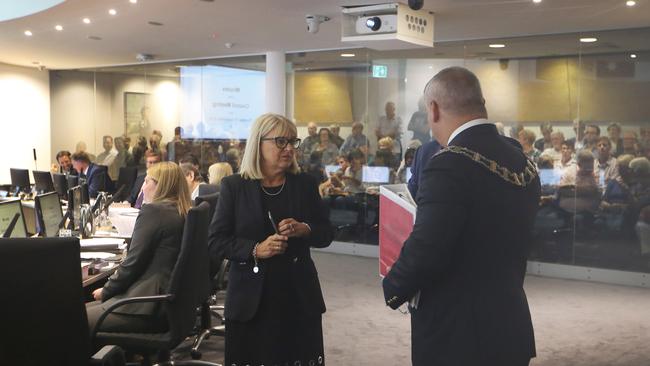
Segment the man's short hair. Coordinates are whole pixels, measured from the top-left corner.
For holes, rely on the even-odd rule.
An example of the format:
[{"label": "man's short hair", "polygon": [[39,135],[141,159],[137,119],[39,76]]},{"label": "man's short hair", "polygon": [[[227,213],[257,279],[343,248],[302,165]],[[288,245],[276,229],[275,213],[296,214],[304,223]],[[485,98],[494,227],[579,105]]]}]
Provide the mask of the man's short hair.
[{"label": "man's short hair", "polygon": [[195,156],[191,154],[186,154],[188,155],[183,156],[179,162],[180,164],[187,163],[191,163],[192,165],[199,166],[200,164],[199,159]]},{"label": "man's short hair", "polygon": [[575,145],[573,141],[568,140],[564,140],[562,144],[564,147],[564,145],[568,147],[570,150],[574,151],[575,149]]},{"label": "man's short hair", "polygon": [[547,122],[542,122],[540,125],[540,130],[543,134],[544,131],[547,131],[552,132],[553,130],[552,124],[550,122],[546,121]]},{"label": "man's short hair", "polygon": [[103,138],[103,140],[110,139],[112,141],[113,141],[113,137],[109,135],[104,135]]},{"label": "man's short hair", "polygon": [[602,136],[598,138],[597,143],[606,142],[611,148],[611,143],[610,139],[606,136]]},{"label": "man's short hair", "polygon": [[160,161],[162,161],[162,152],[160,151],[156,151],[149,149],[150,150],[146,150],[144,155],[145,159],[151,157],[155,157]]},{"label": "man's short hair", "polygon": [[433,100],[437,103],[441,109],[449,112],[455,115],[478,114],[487,114],[485,107],[485,101],[482,94],[480,83],[476,75],[467,69],[460,67],[450,67],[444,69],[435,75],[427,84],[424,91],[427,105],[428,107]]},{"label": "man's short hair", "polygon": [[83,152],[76,152],[70,156],[73,161],[85,162],[83,163],[89,164],[91,163],[89,155],[85,152],[81,151]]},{"label": "man's short hair", "polygon": [[65,150],[60,150],[56,155],[56,159],[57,163],[59,159],[60,158],[64,156],[67,156],[69,158],[71,157],[71,153],[69,151]]},{"label": "man's short hair", "polygon": [[607,128],[607,131],[609,131],[613,129],[617,129],[620,133],[622,130],[621,126],[620,124],[616,122],[613,122],[609,124]]},{"label": "man's short hair", "polygon": [[588,125],[587,128],[594,128],[596,131],[598,136],[599,134],[600,136],[600,127],[594,124],[590,124],[592,125]]}]

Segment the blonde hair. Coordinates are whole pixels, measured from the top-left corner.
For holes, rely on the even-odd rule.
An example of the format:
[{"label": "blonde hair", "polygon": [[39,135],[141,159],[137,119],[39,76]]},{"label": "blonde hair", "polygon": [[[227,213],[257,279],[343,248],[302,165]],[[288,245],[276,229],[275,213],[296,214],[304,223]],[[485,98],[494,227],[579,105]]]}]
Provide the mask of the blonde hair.
[{"label": "blonde hair", "polygon": [[[260,149],[261,140],[274,130],[279,128],[278,135],[288,135],[295,138],[297,134],[296,126],[288,119],[282,115],[274,114],[263,114],[256,119],[252,125],[250,135],[245,148],[240,170],[241,176],[245,179],[263,179],[264,176],[260,164],[261,157]],[[288,172],[295,174],[299,172],[299,167],[294,153],[293,161]]]},{"label": "blonde hair", "polygon": [[220,185],[222,179],[225,177],[233,174],[233,170],[231,166],[225,162],[220,162],[211,165],[208,170],[209,180],[209,184]]},{"label": "blonde hair", "polygon": [[147,171],[147,176],[155,181],[157,185],[152,202],[171,202],[176,204],[178,211],[181,216],[185,217],[191,206],[191,202],[189,189],[183,173],[181,169],[176,163],[170,162],[161,162],[150,167]]},{"label": "blonde hair", "polygon": [[394,142],[392,138],[388,136],[387,136],[378,140],[378,147],[381,149],[392,149],[394,144]]}]

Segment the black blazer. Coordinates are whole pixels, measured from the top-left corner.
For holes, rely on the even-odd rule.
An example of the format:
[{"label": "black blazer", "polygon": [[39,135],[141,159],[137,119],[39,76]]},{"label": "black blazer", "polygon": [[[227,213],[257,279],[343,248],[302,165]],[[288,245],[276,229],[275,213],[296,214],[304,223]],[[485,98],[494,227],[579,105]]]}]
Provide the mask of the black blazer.
[{"label": "black blazer", "polygon": [[[224,256],[230,260],[229,280],[224,314],[226,319],[240,321],[249,321],[257,311],[263,288],[266,268],[264,260],[259,260],[259,273],[253,273],[254,262],[252,252],[255,244],[266,239],[271,233],[265,229],[268,218],[263,211],[260,181],[245,179],[238,174],[224,178],[221,183],[220,195],[215,214],[210,225],[209,242],[211,256],[219,258]],[[291,194],[290,209],[291,217],[299,221],[309,224],[312,231],[309,237],[289,240],[289,245],[298,250],[292,250],[294,274],[291,285],[295,287],[302,309],[308,313],[324,313],[325,307],[315,266],[310,256],[310,247],[326,247],[332,242],[333,234],[326,206],[322,203],[315,180],[304,174],[287,174],[285,187]]]},{"label": "black blazer", "polygon": [[129,196],[127,200],[131,205],[132,206],[134,206],[137,200],[137,198],[144,183],[145,178],[147,174],[141,174],[137,176]]},{"label": "black blazer", "polygon": [[[412,310],[412,356],[414,365],[485,365],[504,366],[521,363],[535,356],[533,328],[523,285],[529,251],[532,240],[532,229],[540,195],[539,177],[525,188],[507,182],[483,166],[464,156],[448,151],[433,156],[426,164],[416,200],[418,205],[415,225],[398,258],[383,282],[385,298],[388,305],[394,309],[421,291],[418,309]],[[514,172],[522,172],[527,162],[519,144],[498,134],[495,126],[490,124],[469,128],[456,137],[450,144],[470,148]]]},{"label": "black blazer", "polygon": [[[152,203],[143,205],[136,220],[131,243],[126,259],[121,263],[116,273],[111,276],[103,289],[104,309],[119,299],[137,296],[147,296],[167,293],[169,281],[181,247],[184,218],[178,213],[175,203]],[[157,314],[159,308],[158,304],[147,302],[126,305],[117,309],[115,313],[148,315]]]}]

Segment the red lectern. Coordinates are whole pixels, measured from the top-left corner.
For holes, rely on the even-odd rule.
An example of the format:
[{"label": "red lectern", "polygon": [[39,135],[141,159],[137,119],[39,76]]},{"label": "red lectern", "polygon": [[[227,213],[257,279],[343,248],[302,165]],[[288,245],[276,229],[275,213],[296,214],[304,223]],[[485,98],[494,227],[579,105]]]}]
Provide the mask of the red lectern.
[{"label": "red lectern", "polygon": [[386,275],[398,257],[405,240],[409,237],[414,225],[416,213],[416,206],[405,184],[397,184],[393,185],[384,185],[380,187],[379,214],[379,272],[382,277]]}]

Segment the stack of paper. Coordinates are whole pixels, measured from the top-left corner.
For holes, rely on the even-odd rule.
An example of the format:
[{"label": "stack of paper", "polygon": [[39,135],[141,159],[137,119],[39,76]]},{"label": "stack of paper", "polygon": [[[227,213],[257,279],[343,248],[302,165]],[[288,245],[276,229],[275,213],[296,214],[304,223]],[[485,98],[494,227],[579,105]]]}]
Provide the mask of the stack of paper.
[{"label": "stack of paper", "polygon": [[80,242],[81,248],[89,250],[121,250],[126,247],[125,239],[113,238],[92,238],[90,239],[81,239]]}]

